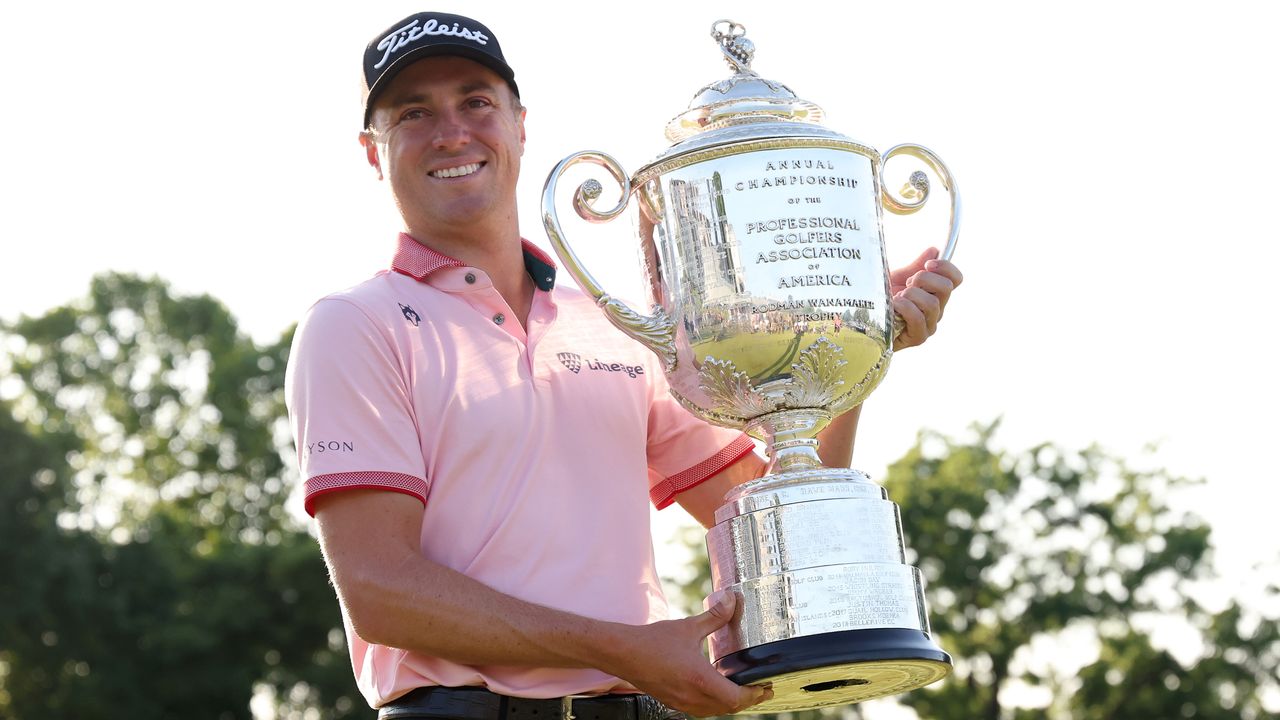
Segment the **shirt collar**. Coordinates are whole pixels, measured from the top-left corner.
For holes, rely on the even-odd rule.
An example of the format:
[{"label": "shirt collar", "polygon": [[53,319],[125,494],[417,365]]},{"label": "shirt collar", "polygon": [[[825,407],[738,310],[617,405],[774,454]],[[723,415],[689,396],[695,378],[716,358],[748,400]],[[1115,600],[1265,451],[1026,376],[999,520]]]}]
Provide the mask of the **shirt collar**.
[{"label": "shirt collar", "polygon": [[[450,267],[467,267],[464,263],[425,246],[406,233],[400,233],[391,266],[393,270],[422,281],[437,270]],[[527,240],[521,239],[525,267],[536,287],[544,291],[549,291],[554,287],[556,267],[551,258],[542,250]]]}]

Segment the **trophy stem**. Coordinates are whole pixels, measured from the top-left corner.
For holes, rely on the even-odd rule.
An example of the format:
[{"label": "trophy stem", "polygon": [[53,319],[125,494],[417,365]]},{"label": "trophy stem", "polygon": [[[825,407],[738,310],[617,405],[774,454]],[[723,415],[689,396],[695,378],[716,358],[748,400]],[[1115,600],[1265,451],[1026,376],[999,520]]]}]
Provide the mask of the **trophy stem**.
[{"label": "trophy stem", "polygon": [[810,470],[824,467],[817,453],[819,442],[816,437],[817,433],[831,421],[831,414],[824,410],[812,408],[773,412],[756,418],[747,426],[748,432],[762,438],[767,444],[770,462],[766,475],[776,475],[795,471]]}]

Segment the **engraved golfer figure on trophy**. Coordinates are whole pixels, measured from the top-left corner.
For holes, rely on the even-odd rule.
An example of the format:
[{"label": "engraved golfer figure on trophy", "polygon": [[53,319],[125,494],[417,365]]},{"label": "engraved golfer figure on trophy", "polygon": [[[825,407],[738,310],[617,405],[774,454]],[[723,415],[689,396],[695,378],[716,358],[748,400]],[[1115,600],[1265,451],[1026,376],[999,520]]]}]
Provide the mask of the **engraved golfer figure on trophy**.
[{"label": "engraved golfer figure on trophy", "polygon": [[[917,145],[900,145],[883,154],[821,126],[822,109],[749,69],[754,50],[741,25],[722,20],[711,31],[734,74],[703,88],[665,130],[672,146],[630,178],[613,158],[598,152],[577,152],[552,169],[543,192],[544,225],[565,267],[618,328],[659,354],[673,394],[688,410],[714,424],[744,429],[769,447],[769,473],[729,493],[707,538],[714,589],[739,594],[741,616],[709,637],[711,657],[718,670],[740,684],[772,683],[775,698],[747,712],[764,713],[837,705],[902,692],[936,681],[951,672],[951,660],[931,639],[920,570],[907,564],[898,508],[866,474],[856,470],[826,468],[818,461],[816,434],[834,417],[859,405],[887,371],[900,321],[891,309],[881,210],[907,215],[925,205],[931,188],[926,174],[917,171],[899,197],[882,188],[882,165],[899,154],[918,158],[935,174],[951,198],[951,223],[943,259],[952,255],[958,235],[959,195],[948,170],[932,152]],[[572,200],[577,214],[591,222],[609,222],[624,211],[634,196],[639,206],[641,245],[653,308],[644,316],[606,293],[570,250],[555,211],[557,182],[567,169],[582,162],[604,167],[622,189],[622,197],[610,210],[593,207],[602,187],[592,179],[579,186]]]}]

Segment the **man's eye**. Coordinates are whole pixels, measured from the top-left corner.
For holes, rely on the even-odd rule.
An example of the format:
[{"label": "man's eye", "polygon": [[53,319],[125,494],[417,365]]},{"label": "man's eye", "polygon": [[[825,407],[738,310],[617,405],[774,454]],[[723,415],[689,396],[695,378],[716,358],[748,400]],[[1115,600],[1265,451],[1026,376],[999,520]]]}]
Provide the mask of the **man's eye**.
[{"label": "man's eye", "polygon": [[485,98],[472,98],[467,101],[467,106],[474,109],[487,107],[491,105],[491,102]]},{"label": "man's eye", "polygon": [[418,120],[427,117],[426,111],[421,109],[410,109],[401,114],[401,121]]}]

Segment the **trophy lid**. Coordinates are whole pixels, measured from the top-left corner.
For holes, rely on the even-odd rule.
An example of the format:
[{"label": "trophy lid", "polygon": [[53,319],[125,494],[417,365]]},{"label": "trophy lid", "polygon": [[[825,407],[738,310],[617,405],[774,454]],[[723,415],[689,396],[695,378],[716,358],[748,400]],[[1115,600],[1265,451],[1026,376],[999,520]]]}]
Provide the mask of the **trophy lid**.
[{"label": "trophy lid", "polygon": [[674,145],[662,154],[667,157],[694,149],[745,137],[764,137],[801,135],[838,136],[820,125],[825,113],[818,105],[798,97],[785,85],[762,77],[749,68],[755,52],[754,43],[745,37],[745,27],[728,20],[719,20],[713,25],[711,35],[718,43],[726,61],[734,72],[731,77],[705,86],[695,95],[686,111],[678,115],[666,125],[665,135]]}]

